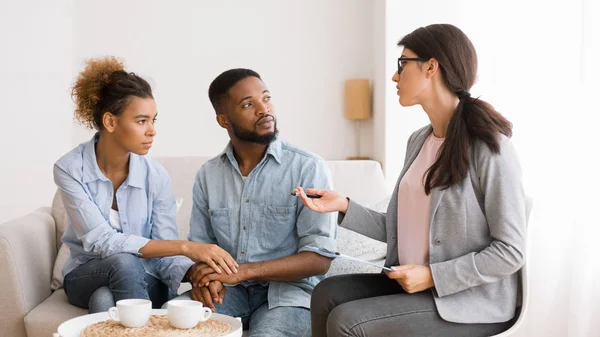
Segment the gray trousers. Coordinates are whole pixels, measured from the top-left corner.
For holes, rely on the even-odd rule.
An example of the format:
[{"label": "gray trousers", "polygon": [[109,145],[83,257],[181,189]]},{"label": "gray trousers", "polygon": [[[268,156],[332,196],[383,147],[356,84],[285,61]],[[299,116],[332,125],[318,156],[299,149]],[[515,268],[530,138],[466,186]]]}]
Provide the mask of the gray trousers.
[{"label": "gray trousers", "polygon": [[328,278],[318,284],[312,293],[311,309],[312,337],[363,336],[373,337],[410,336],[442,336],[446,337],[455,336],[490,336],[506,330],[513,324],[516,318],[508,322],[484,324],[464,324],[445,321],[438,314],[432,293],[428,291],[411,294],[406,293],[395,280],[391,280],[385,274],[355,274],[351,275],[341,275]]}]

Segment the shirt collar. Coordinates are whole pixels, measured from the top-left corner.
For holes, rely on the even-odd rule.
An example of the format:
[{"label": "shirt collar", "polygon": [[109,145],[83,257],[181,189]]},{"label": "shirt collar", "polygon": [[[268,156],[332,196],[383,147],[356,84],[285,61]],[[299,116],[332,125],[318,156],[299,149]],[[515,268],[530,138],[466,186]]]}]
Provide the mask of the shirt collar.
[{"label": "shirt collar", "polygon": [[95,151],[95,145],[98,141],[99,137],[99,133],[96,133],[90,141],[86,142],[83,146],[83,175],[82,179],[83,183],[87,183],[98,180],[108,180],[102,173],[99,168],[97,164],[96,156]]},{"label": "shirt collar", "polygon": [[[270,143],[267,149],[265,156],[268,155],[272,156],[278,164],[281,164],[282,150],[282,142],[278,137]],[[233,151],[233,147],[231,142],[229,142],[223,151],[217,156],[223,159],[228,158],[232,163],[236,162],[235,157]]]},{"label": "shirt collar", "polygon": [[[98,166],[95,151],[95,145],[99,139],[99,133],[96,133],[90,141],[86,142],[83,146],[83,177],[82,179],[83,183],[87,183],[98,180],[109,181],[109,179],[105,177]],[[139,188],[143,188],[146,173],[143,165],[141,156],[131,153],[130,152],[129,167],[129,171],[127,179],[122,183],[125,185]]]},{"label": "shirt collar", "polygon": [[127,178],[124,183],[126,185],[138,188],[143,188],[145,183],[147,173],[143,164],[143,157],[134,153],[130,153],[129,168],[129,173]]}]

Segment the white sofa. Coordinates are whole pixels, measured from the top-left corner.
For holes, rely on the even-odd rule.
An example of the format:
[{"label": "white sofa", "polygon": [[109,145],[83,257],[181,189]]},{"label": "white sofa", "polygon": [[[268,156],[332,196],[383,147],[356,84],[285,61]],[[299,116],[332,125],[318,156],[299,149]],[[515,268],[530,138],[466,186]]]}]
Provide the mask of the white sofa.
[{"label": "white sofa", "polygon": [[[55,265],[61,244],[60,238],[65,228],[65,212],[60,198],[55,197],[51,207],[43,207],[29,214],[0,225],[0,337],[49,337],[56,331],[59,324],[76,316],[87,314],[87,310],[81,309],[70,305],[62,288],[52,291],[53,272],[60,273],[60,262]],[[365,205],[371,205],[374,209],[385,210],[389,197],[380,165],[374,161],[328,161],[336,190]],[[175,196],[184,200],[177,217],[180,238],[185,239],[187,235],[191,210],[191,191],[195,173],[208,158],[202,157],[155,157],[167,169],[171,177]],[[338,235],[338,251],[367,259],[381,264],[385,255],[385,244],[339,228]],[[335,260],[328,275],[356,272],[378,272],[377,269],[346,261]]]}]

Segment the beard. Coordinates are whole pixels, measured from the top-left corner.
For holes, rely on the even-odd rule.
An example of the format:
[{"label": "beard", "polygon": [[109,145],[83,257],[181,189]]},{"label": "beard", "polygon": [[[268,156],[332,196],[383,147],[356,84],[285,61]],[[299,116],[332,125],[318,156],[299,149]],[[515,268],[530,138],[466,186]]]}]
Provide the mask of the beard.
[{"label": "beard", "polygon": [[274,117],[274,131],[269,133],[263,134],[262,135],[253,130],[251,131],[242,129],[234,123],[230,121],[234,135],[239,139],[243,141],[251,142],[264,145],[268,145],[277,138],[278,134],[277,122]]}]

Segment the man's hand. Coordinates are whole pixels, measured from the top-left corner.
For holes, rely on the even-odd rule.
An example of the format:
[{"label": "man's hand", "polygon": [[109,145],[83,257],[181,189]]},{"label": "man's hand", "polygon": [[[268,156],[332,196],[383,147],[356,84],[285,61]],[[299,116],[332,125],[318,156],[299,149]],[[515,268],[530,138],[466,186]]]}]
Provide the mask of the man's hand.
[{"label": "man's hand", "polygon": [[225,284],[236,284],[240,283],[249,279],[248,274],[249,269],[247,264],[240,264],[237,273],[231,274],[219,274],[215,272],[210,266],[203,267],[198,269],[194,277],[193,284],[204,285],[204,286],[208,285],[212,281],[218,281]]},{"label": "man's hand", "polygon": [[394,271],[392,272],[384,271],[387,276],[391,279],[395,279],[407,293],[416,293],[434,287],[434,284],[430,268],[425,266],[417,265],[403,265],[401,266],[391,267]]},{"label": "man's hand", "polygon": [[225,297],[226,289],[221,282],[215,281],[210,282],[208,288],[207,286],[197,287],[193,287],[190,294],[192,299],[198,301],[202,302],[204,306],[210,308],[213,312],[217,310],[215,309],[214,303],[222,304]]},{"label": "man's hand", "polygon": [[[213,268],[208,265],[204,263],[197,263],[188,270],[188,278],[194,288],[195,287],[208,286],[210,281],[216,280],[222,283],[232,284],[236,284],[246,280],[242,278],[243,273],[238,272],[234,274],[229,275],[225,274],[218,274]],[[215,278],[208,279],[207,276],[213,274],[224,276],[224,277]],[[245,266],[242,268],[246,269]]]},{"label": "man's hand", "polygon": [[204,276],[214,273],[217,273],[213,268],[206,264],[198,262],[198,263],[194,264],[192,268],[190,268],[189,272],[189,276],[188,278],[193,287],[207,286],[207,284],[202,284],[200,282]]}]

